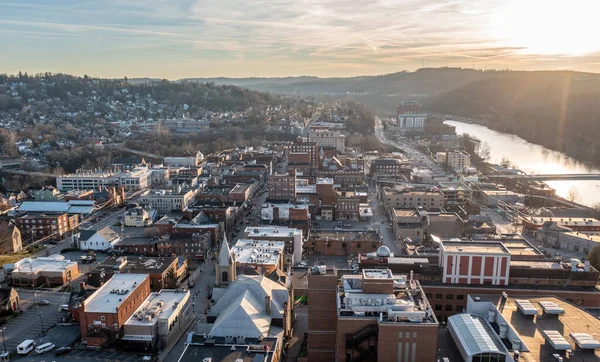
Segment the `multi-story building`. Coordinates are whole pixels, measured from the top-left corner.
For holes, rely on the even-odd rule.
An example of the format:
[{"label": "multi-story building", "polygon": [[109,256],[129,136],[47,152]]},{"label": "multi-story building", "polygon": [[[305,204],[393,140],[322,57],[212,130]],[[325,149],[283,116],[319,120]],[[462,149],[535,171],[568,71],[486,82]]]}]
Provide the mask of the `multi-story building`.
[{"label": "multi-story building", "polygon": [[381,198],[386,209],[390,210],[393,208],[419,208],[428,211],[436,210],[435,211],[443,209],[445,196],[438,188],[433,188],[425,190],[400,189],[388,188],[386,187],[381,190]]},{"label": "multi-story building", "polygon": [[451,168],[456,171],[461,171],[466,168],[470,167],[470,156],[468,152],[462,151],[451,151],[447,153],[447,165]]},{"label": "multi-story building", "polygon": [[315,142],[318,146],[322,147],[333,148],[340,152],[345,152],[345,144],[346,136],[337,131],[334,131],[326,129],[311,129],[308,133],[308,142]]},{"label": "multi-story building", "polygon": [[288,201],[296,199],[296,174],[295,170],[291,170],[288,174],[276,174],[269,177],[268,181],[268,185],[269,199],[274,200],[284,200]]},{"label": "multi-story building", "polygon": [[148,205],[153,209],[158,211],[160,213],[168,213],[172,211],[181,211],[188,207],[193,203],[195,195],[195,190],[191,189],[185,189],[177,188],[175,189],[154,189],[145,191],[140,197],[139,202],[143,204]]},{"label": "multi-story building", "polygon": [[422,107],[418,102],[414,101],[401,101],[397,107],[397,111],[398,127],[404,132],[423,132],[423,130],[427,116],[427,114],[422,111]]},{"label": "multi-story building", "polygon": [[360,220],[360,199],[358,195],[354,192],[350,191],[338,191],[336,197],[336,201],[335,216],[336,220],[347,220],[356,221]]},{"label": "multi-story building", "polygon": [[86,342],[88,347],[103,347],[119,339],[123,336],[125,322],[131,317],[136,310],[146,299],[150,294],[150,280],[148,274],[116,274],[79,305],[78,309],[82,339]]},{"label": "multi-story building", "polygon": [[196,232],[176,232],[169,234],[165,234],[161,236],[135,237],[124,238],[114,245],[114,249],[119,250],[128,255],[155,256],[184,256],[193,259],[203,260],[207,251],[211,244],[211,234],[197,229]]},{"label": "multi-story building", "polygon": [[400,160],[396,159],[376,159],[371,161],[370,168],[370,175],[392,175],[394,176],[402,174],[402,169]]},{"label": "multi-story building", "polygon": [[27,235],[33,242],[40,239],[57,240],[61,240],[66,237],[71,236],[79,230],[79,215],[69,215],[64,213],[33,214],[22,215],[14,220],[21,233]]},{"label": "multi-story building", "polygon": [[96,189],[100,187],[109,186],[113,185],[119,187],[123,187],[127,190],[144,190],[151,186],[152,182],[151,171],[145,167],[136,167],[135,169],[116,172],[108,171],[78,171],[74,174],[70,174],[57,177],[57,188],[62,191],[67,190],[75,190]]},{"label": "multi-story building", "polygon": [[426,219],[415,209],[402,209],[392,208],[392,231],[396,239],[397,240],[402,241],[409,239],[412,241],[418,241],[422,240],[426,223]]},{"label": "multi-story building", "polygon": [[204,160],[204,156],[201,152],[197,152],[195,156],[185,157],[164,157],[164,166],[188,166],[192,167],[197,166]]},{"label": "multi-story building", "polygon": [[145,227],[150,226],[157,217],[157,213],[154,209],[141,206],[136,207],[128,210],[124,213],[124,218],[123,222],[126,227]]},{"label": "multi-story building", "polygon": [[335,183],[340,185],[342,187],[353,187],[362,185],[364,181],[364,171],[361,169],[346,168],[348,167],[337,170],[319,170],[317,174],[319,178],[329,178],[333,179]]},{"label": "multi-story building", "polygon": [[287,221],[304,222],[308,223],[310,216],[308,205],[296,204],[282,204],[266,203],[261,206],[260,213],[261,220],[270,221]]},{"label": "multi-story building", "polygon": [[268,275],[277,270],[284,270],[283,258],[284,254],[285,242],[279,241],[256,240],[248,239],[239,239],[231,250],[237,268],[252,268],[259,274]]},{"label": "multi-story building", "polygon": [[437,250],[437,255],[431,254],[424,258],[419,256],[410,258],[402,257],[381,257],[373,255],[359,256],[359,268],[391,268],[395,273],[414,272],[414,278],[419,280],[439,319],[444,321],[448,317],[464,311],[467,305],[467,295],[472,294],[501,294],[505,292],[509,295],[521,294],[531,296],[556,296],[574,304],[589,307],[600,305],[600,291],[596,288],[599,272],[587,263],[574,259],[568,262],[547,259],[531,245],[527,247],[517,240],[507,240],[502,239],[486,241],[439,242],[445,250]]},{"label": "multi-story building", "polygon": [[68,284],[80,276],[80,270],[76,261],[71,261],[66,259],[60,255],[53,255],[48,257],[28,258],[24,258],[13,264],[5,264],[4,269],[8,285],[23,287],[38,287],[43,285],[47,287],[63,286]]},{"label": "multi-story building", "polygon": [[99,287],[109,280],[116,274],[148,274],[150,278],[150,286],[151,290],[156,292],[164,289],[175,288],[177,284],[178,259],[176,256],[162,257],[139,257],[117,256],[110,256],[99,262],[97,266],[87,273],[88,280],[88,284],[92,286]]},{"label": "multi-story building", "polygon": [[[294,144],[291,145],[288,154],[288,164],[293,166],[297,164],[307,164],[311,167],[317,167],[319,160],[319,145],[315,142],[310,142],[300,137],[299,137]],[[305,158],[299,155],[305,155]],[[290,156],[290,154],[294,154],[294,156]]]},{"label": "multi-story building", "polygon": [[335,269],[320,266],[313,268],[308,277],[308,296],[310,300],[308,316],[308,360],[312,362],[349,361],[363,360],[380,361],[398,360],[403,361],[435,361],[436,356],[439,324],[418,281],[404,275],[395,275],[388,269],[363,269],[360,274],[338,276]]},{"label": "multi-story building", "polygon": [[285,259],[284,261],[285,265],[296,265],[302,261],[303,248],[304,244],[303,231],[300,229],[277,226],[265,227],[255,226],[257,227],[248,226],[244,232],[244,238],[256,240],[281,241],[285,243]]},{"label": "multi-story building", "polygon": [[374,230],[372,231],[367,230],[363,231],[349,230],[321,230],[317,229],[312,231],[307,242],[307,250],[308,254],[316,255],[335,256],[348,256],[373,252],[378,249],[381,243],[379,232]]},{"label": "multi-story building", "polygon": [[467,185],[462,183],[439,183],[439,189],[444,196],[444,207],[453,206],[462,206],[471,201],[472,196],[472,192],[471,188]]},{"label": "multi-story building", "polygon": [[523,219],[523,225],[525,229],[530,230],[534,232],[542,228],[546,222],[554,222],[559,226],[571,229],[572,231],[589,234],[595,233],[600,234],[600,221],[596,219],[592,218],[550,217],[531,217]]},{"label": "multi-story building", "polygon": [[583,232],[575,231],[568,227],[559,225],[556,221],[548,221],[543,224],[541,228],[535,231],[535,235],[536,239],[544,243],[546,247],[551,247],[583,254],[586,255],[591,251],[593,247],[600,244],[600,232],[596,231],[589,231]]},{"label": "multi-story building", "polygon": [[159,291],[150,293],[150,294],[123,325],[123,333],[122,340],[132,347],[145,348],[152,350],[171,345],[180,337],[178,331],[186,327],[190,319],[194,317],[193,308],[193,299],[189,290],[171,289],[164,289]]}]

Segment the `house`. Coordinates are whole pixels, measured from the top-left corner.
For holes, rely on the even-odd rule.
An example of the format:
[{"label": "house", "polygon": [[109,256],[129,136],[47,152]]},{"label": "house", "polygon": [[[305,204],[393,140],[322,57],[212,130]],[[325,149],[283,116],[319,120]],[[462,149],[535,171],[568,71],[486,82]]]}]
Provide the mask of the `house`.
[{"label": "house", "polygon": [[0,315],[15,313],[20,310],[20,301],[19,296],[16,290],[11,287],[6,288],[0,288]]},{"label": "house", "polygon": [[79,239],[79,246],[81,250],[104,250],[111,249],[114,243],[118,242],[120,238],[119,234],[108,226],[102,229],[98,230],[84,230],[80,231],[78,241]]},{"label": "house", "polygon": [[156,218],[158,214],[156,210],[140,206],[127,210],[124,215],[124,223],[126,227],[143,227],[150,226]]},{"label": "house", "polygon": [[7,223],[0,223],[0,254],[5,254],[17,252],[22,249],[22,244],[21,233],[14,223],[9,222]]}]

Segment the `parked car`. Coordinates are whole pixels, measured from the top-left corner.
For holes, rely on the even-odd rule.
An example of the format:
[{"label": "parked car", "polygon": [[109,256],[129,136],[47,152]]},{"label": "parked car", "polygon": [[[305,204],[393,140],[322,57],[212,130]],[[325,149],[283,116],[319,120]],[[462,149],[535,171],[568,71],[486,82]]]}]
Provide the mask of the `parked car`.
[{"label": "parked car", "polygon": [[64,311],[69,311],[69,306],[68,304],[64,304],[62,305],[61,306],[61,310]]},{"label": "parked car", "polygon": [[51,304],[50,301],[46,300],[38,300],[35,304],[42,305],[46,306]]},{"label": "parked car", "polygon": [[563,362],[563,357],[556,353],[551,355],[553,356],[552,357],[558,362]]},{"label": "parked car", "polygon": [[70,347],[61,347],[55,350],[55,356],[60,356],[64,355],[68,353],[72,350]]}]

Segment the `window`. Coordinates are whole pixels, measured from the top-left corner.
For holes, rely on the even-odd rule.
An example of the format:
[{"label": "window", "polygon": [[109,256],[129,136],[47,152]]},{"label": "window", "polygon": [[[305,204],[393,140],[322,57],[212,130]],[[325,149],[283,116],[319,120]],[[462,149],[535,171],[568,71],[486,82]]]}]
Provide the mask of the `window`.
[{"label": "window", "polygon": [[445,311],[451,311],[454,309],[452,308],[453,306],[449,304],[445,306]]},{"label": "window", "polygon": [[446,297],[446,299],[451,300],[453,299],[454,295],[452,294],[447,294]]},{"label": "window", "polygon": [[464,295],[460,294],[457,295],[457,300],[463,300],[464,299]]},{"label": "window", "polygon": [[425,294],[428,299],[432,298],[432,293],[425,293]]},{"label": "window", "polygon": [[442,309],[442,308],[441,304],[436,304],[435,307],[435,311],[441,311]]},{"label": "window", "polygon": [[105,321],[105,316],[101,316],[101,321]]},{"label": "window", "polygon": [[443,294],[439,293],[436,294],[436,299],[442,299],[443,298]]}]

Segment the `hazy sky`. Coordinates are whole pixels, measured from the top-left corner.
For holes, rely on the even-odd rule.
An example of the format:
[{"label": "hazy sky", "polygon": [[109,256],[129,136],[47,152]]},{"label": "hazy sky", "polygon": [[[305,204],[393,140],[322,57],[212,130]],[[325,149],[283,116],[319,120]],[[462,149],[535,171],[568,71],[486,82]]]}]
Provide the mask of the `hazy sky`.
[{"label": "hazy sky", "polygon": [[320,76],[347,76],[380,74],[419,68],[423,65],[431,67],[452,66],[475,67],[481,69],[569,69],[600,72],[600,0],[269,0],[11,0],[0,0],[0,73],[15,73],[21,70],[33,73],[46,71],[105,77],[156,77],[169,78],[226,76],[230,77],[315,75]]}]

